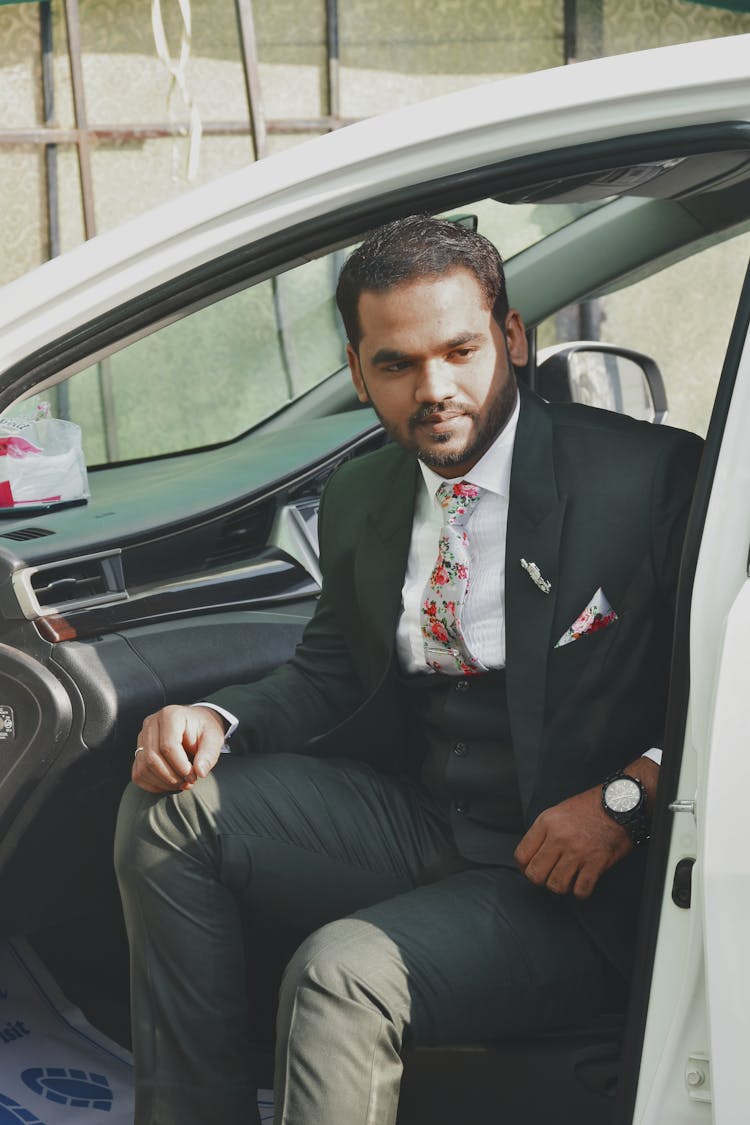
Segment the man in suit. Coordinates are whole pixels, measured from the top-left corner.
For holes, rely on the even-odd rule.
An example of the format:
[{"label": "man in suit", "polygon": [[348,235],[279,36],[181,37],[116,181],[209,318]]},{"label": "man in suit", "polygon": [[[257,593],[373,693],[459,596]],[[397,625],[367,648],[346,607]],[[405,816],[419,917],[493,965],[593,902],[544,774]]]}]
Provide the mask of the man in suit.
[{"label": "man in suit", "polygon": [[517,386],[514,368],[526,363],[526,336],[519,313],[508,306],[501,260],[491,243],[458,225],[414,216],[375,231],[346,262],[337,289],[356,394],[375,408],[393,443],[338,470],[328,485],[319,511],[323,595],[293,660],[260,682],[227,689],[199,706],[166,708],[145,720],[118,823],[117,863],[132,951],[138,1125],[248,1122],[254,1096],[238,902],[310,933],[287,967],[278,1004],[275,1120],[289,1125],[393,1125],[404,1049],[409,1043],[458,1041],[574,1024],[621,1001],[632,957],[649,815],[658,777],[678,565],[700,442],[691,435],[575,405],[549,405]]}]

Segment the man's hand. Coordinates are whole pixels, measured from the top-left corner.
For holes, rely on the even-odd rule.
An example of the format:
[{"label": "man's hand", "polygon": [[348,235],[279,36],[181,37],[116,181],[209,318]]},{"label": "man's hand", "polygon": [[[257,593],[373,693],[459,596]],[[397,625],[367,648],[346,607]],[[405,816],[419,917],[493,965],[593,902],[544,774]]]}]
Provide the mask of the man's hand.
[{"label": "man's hand", "polygon": [[172,792],[191,788],[198,778],[205,777],[214,767],[222,750],[226,725],[221,715],[209,708],[198,706],[168,706],[145,719],[138,740],[132,771],[132,781],[147,792],[156,793]]},{"label": "man's hand", "polygon": [[[626,830],[607,815],[601,806],[601,786],[596,786],[542,812],[519,843],[514,855],[521,871],[530,881],[557,894],[573,893],[577,898],[588,899],[602,874],[634,849]],[[649,803],[652,807],[660,768],[650,759],[641,758],[626,768],[626,772],[640,778],[647,790]]]}]

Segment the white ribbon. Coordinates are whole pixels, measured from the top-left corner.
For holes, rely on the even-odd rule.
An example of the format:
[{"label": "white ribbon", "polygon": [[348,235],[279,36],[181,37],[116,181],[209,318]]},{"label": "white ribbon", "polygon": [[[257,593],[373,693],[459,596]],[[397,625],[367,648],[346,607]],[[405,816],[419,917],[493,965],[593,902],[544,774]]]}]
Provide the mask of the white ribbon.
[{"label": "white ribbon", "polygon": [[[202,135],[202,124],[199,112],[194,102],[188,86],[186,71],[190,56],[192,27],[190,0],[177,0],[183,23],[178,60],[174,61],[169,49],[161,9],[161,0],[152,0],[152,26],[157,55],[169,73],[170,78],[167,96],[167,106],[170,124],[176,123],[175,98],[178,94],[189,114],[189,127],[187,133],[189,138],[186,177],[189,183],[194,181],[198,168]],[[178,151],[176,145],[173,151],[173,176],[177,178]],[[184,127],[181,132],[185,135]]]}]

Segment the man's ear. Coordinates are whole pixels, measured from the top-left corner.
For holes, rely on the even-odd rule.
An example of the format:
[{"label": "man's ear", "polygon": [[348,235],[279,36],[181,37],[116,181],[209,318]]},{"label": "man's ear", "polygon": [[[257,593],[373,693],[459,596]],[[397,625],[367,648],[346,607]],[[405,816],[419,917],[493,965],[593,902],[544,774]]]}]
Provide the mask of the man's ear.
[{"label": "man's ear", "polygon": [[360,402],[368,404],[370,400],[364,380],[362,376],[360,361],[357,353],[351,345],[347,343],[346,350],[347,359],[353,383]]},{"label": "man's ear", "polygon": [[510,309],[505,319],[505,333],[510,357],[514,367],[522,367],[528,362],[528,345],[525,326],[520,313],[515,309]]}]

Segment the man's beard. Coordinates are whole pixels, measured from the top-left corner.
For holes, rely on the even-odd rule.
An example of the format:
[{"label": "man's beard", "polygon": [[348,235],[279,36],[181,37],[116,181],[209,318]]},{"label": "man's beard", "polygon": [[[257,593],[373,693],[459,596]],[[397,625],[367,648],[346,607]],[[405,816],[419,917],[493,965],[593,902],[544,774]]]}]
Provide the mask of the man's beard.
[{"label": "man's beard", "polygon": [[[420,447],[414,439],[408,446],[426,466],[436,470],[463,464],[470,460],[476,462],[482,456],[505,427],[513,412],[517,397],[517,383],[511,378],[505,382],[489,406],[485,418],[478,425],[470,441],[459,450],[443,451],[439,447],[450,442],[452,434],[433,434],[430,447]],[[446,409],[463,414],[477,423],[480,414],[459,402],[439,403],[422,408],[408,419],[408,432],[413,438],[419,424],[432,415]]]}]

